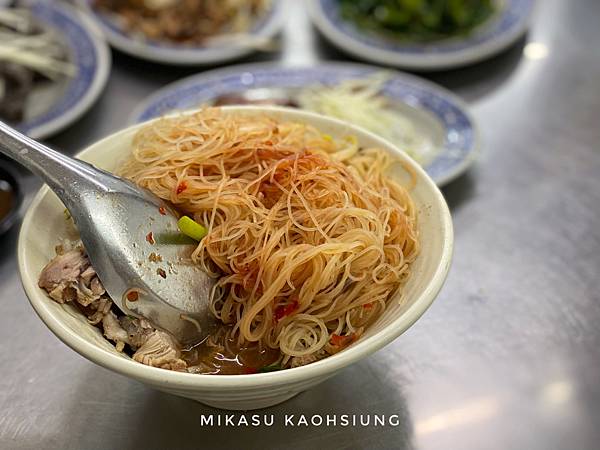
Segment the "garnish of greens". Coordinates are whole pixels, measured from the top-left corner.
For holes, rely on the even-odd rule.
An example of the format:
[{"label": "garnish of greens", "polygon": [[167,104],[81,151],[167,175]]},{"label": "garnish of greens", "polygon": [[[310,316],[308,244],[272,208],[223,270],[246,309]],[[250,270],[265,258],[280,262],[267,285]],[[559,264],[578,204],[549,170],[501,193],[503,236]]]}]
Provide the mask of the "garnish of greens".
[{"label": "garnish of greens", "polygon": [[437,151],[434,143],[417,131],[412,121],[403,113],[392,106],[386,98],[381,94],[389,77],[384,71],[361,79],[350,79],[333,86],[316,85],[304,89],[294,98],[301,108],[334,117],[363,127],[395,144],[421,165],[425,165],[433,159]]},{"label": "garnish of greens", "polygon": [[469,34],[473,29],[491,17],[495,10],[493,0],[338,0],[340,4],[342,17],[353,22],[361,28],[373,31],[382,32],[396,38],[415,41],[430,41]]},{"label": "garnish of greens", "polygon": [[258,369],[259,374],[260,373],[264,373],[282,370],[283,368],[280,364],[276,363],[270,365],[268,365]]},{"label": "garnish of greens", "polygon": [[181,232],[187,236],[197,241],[200,241],[206,236],[207,232],[206,228],[187,216],[182,216],[178,221],[178,226]]},{"label": "garnish of greens", "polygon": [[20,9],[0,8],[0,117],[6,120],[17,122],[22,120],[28,96],[36,83],[43,80],[55,82],[65,77],[71,77],[76,74],[77,68],[67,60],[67,52],[58,34],[54,30],[42,29],[28,10]]}]

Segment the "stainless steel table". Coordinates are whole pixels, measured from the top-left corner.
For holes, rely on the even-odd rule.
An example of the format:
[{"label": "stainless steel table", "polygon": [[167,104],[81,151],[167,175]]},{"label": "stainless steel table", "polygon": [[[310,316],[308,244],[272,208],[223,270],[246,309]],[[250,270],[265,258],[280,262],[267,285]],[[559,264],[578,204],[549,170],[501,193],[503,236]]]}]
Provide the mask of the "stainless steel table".
[{"label": "stainless steel table", "polygon": [[[276,416],[274,427],[200,427],[200,415],[220,412],[191,401],[163,394],[91,364],[58,341],[35,316],[21,289],[14,255],[17,229],[0,241],[0,447],[8,449],[43,448],[224,448],[523,449],[600,449],[600,117],[600,1],[541,0],[530,33],[514,47],[494,59],[469,68],[428,76],[467,99],[480,126],[485,146],[479,163],[467,174],[443,190],[453,211],[457,247],[450,277],[434,306],[403,336],[377,354],[343,371],[340,375],[282,405],[265,411]],[[194,71],[146,64],[116,53],[113,72],[102,100],[80,121],[49,143],[71,154],[124,125],[133,106],[156,89]],[[310,64],[322,59],[344,59],[315,34],[298,0],[291,9],[281,53],[253,57],[252,61],[274,59],[290,64]],[[398,425],[355,427],[283,427],[283,414],[398,414]],[[40,184],[25,174],[28,197]]]}]

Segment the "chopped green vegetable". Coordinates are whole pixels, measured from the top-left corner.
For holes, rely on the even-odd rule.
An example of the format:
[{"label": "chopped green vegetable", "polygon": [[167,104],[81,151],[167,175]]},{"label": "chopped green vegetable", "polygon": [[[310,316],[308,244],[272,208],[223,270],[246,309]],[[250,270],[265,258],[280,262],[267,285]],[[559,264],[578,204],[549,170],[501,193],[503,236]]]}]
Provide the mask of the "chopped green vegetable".
[{"label": "chopped green vegetable", "polygon": [[258,370],[259,373],[263,373],[277,371],[284,369],[277,363],[272,364],[267,366],[265,366],[259,369]]},{"label": "chopped green vegetable", "polygon": [[206,236],[207,232],[206,228],[196,222],[187,216],[182,216],[178,222],[178,226],[181,232],[187,236],[197,241],[199,241]]},{"label": "chopped green vegetable", "polygon": [[493,0],[339,0],[342,16],[347,19],[352,21],[362,28],[382,32],[402,39],[418,41],[429,41],[467,34],[490,17],[495,10]]},{"label": "chopped green vegetable", "polygon": [[184,234],[180,231],[175,231],[171,232],[167,231],[168,232],[158,232],[154,234],[154,239],[157,244],[166,245],[194,245],[198,241]]}]

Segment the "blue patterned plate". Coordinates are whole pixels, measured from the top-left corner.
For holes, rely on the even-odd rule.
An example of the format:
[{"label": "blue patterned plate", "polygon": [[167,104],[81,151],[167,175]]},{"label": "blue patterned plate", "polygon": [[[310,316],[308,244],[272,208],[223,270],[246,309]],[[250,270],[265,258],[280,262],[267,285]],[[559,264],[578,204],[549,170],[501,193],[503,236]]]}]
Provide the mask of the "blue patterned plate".
[{"label": "blue patterned plate", "polygon": [[33,138],[37,139],[47,137],[63,129],[72,123],[88,110],[102,92],[107,80],[111,64],[110,54],[107,46],[96,27],[72,8],[59,2],[53,1],[34,1],[26,3],[31,12],[42,25],[57,30],[65,41],[71,61],[77,68],[77,73],[74,78],[68,80],[65,85],[56,87],[57,92],[53,93],[53,101],[20,124],[16,125],[18,129]]},{"label": "blue patterned plate", "polygon": [[311,17],[316,26],[326,38],[339,48],[359,58],[381,64],[419,70],[439,70],[471,64],[491,56],[510,46],[527,31],[535,0],[493,0],[497,7],[495,15],[476,29],[469,36],[438,41],[431,43],[420,43],[400,42],[375,34],[359,30],[356,26],[340,17],[339,0],[309,0]]},{"label": "blue patterned plate", "polygon": [[[219,97],[251,91],[255,92],[269,90],[277,94],[319,84],[334,85],[349,79],[363,78],[378,73],[381,69],[365,65],[341,63],[330,63],[308,68],[288,68],[265,64],[242,65],[207,72],[179,81],[160,90],[138,107],[132,116],[132,123],[142,122],[174,111],[191,109],[214,102]],[[438,185],[444,185],[464,172],[473,162],[478,152],[479,144],[475,125],[463,102],[450,92],[432,83],[417,77],[397,72],[390,72],[388,80],[384,85],[382,93],[390,103],[401,108],[416,130],[432,142],[438,150],[433,160],[425,165],[425,169]]]},{"label": "blue patterned plate", "polygon": [[[202,65],[226,62],[252,53],[255,49],[252,45],[225,43],[208,47],[197,47],[178,45],[136,38],[122,29],[114,19],[105,14],[95,11],[92,7],[93,0],[75,0],[84,9],[91,19],[95,21],[102,30],[112,46],[123,52],[135,57],[165,64],[182,65]],[[249,34],[258,42],[267,42],[279,32],[283,23],[283,0],[272,0],[272,4],[266,14],[257,20]]]}]

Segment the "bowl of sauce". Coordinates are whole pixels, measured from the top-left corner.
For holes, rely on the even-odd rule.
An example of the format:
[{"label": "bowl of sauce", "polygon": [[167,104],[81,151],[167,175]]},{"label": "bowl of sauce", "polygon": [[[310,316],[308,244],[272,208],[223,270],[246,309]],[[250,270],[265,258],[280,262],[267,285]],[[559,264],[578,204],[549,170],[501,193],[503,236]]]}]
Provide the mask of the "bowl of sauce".
[{"label": "bowl of sauce", "polygon": [[18,219],[20,207],[22,203],[22,194],[16,174],[7,165],[0,161],[0,236],[9,231],[14,224]]}]

